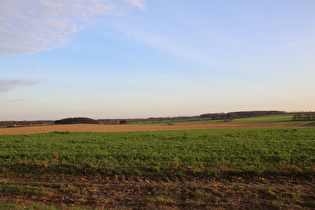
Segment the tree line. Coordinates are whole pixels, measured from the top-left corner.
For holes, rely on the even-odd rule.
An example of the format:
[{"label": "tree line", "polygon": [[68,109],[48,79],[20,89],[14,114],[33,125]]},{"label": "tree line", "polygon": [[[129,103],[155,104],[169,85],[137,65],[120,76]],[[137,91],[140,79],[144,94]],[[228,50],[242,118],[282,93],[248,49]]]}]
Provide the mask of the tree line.
[{"label": "tree line", "polygon": [[0,121],[0,127],[14,127],[25,126],[29,126],[46,125],[50,125],[55,123],[51,120],[36,120],[34,121]]}]

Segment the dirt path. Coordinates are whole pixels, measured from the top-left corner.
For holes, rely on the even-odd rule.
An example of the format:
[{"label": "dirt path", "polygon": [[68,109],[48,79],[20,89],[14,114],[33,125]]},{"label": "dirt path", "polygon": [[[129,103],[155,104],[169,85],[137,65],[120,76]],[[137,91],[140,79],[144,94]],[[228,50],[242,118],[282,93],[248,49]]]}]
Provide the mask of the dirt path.
[{"label": "dirt path", "polygon": [[206,129],[213,129],[236,128],[275,128],[284,127],[286,126],[272,125],[264,125],[252,124],[240,125],[235,124],[215,123],[217,124],[212,123],[206,124],[186,124],[164,125],[99,125],[87,124],[65,125],[58,125],[42,126],[26,127],[4,128],[0,129],[0,135],[10,135],[23,134],[46,133],[55,131],[62,132],[60,131],[81,132],[118,132],[141,131],[149,131],[172,130],[183,130]]}]

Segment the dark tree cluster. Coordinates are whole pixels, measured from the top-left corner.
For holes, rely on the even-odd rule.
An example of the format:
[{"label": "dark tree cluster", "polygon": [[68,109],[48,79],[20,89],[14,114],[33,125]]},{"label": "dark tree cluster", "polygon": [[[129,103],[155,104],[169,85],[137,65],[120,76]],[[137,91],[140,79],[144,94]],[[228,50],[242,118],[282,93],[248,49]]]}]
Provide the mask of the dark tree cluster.
[{"label": "dark tree cluster", "polygon": [[31,126],[48,125],[53,124],[53,121],[49,120],[37,120],[33,121],[0,121],[0,127],[9,127],[26,126]]},{"label": "dark tree cluster", "polygon": [[115,119],[98,119],[98,120],[100,124],[109,125],[113,125],[126,124],[130,121],[127,120]]},{"label": "dark tree cluster", "polygon": [[244,118],[255,117],[271,115],[278,115],[287,114],[287,112],[281,111],[242,111],[238,112],[220,113],[212,113],[200,115],[200,118],[209,118],[212,120],[224,120],[231,119]]},{"label": "dark tree cluster", "polygon": [[297,112],[299,113],[295,113],[292,118],[292,121],[315,121],[315,112]]},{"label": "dark tree cluster", "polygon": [[55,124],[99,124],[99,121],[89,118],[83,117],[79,117],[75,118],[68,118],[54,121]]}]

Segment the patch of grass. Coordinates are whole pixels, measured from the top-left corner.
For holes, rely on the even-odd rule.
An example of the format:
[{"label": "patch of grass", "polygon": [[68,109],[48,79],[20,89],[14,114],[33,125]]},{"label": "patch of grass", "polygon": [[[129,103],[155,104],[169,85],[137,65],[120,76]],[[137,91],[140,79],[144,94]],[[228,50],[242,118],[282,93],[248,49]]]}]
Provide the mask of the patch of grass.
[{"label": "patch of grass", "polygon": [[308,122],[303,126],[315,126],[315,122],[308,123]]},{"label": "patch of grass", "polygon": [[42,189],[37,187],[27,186],[17,186],[13,185],[1,184],[0,187],[0,193],[4,194],[17,195],[28,195],[43,196],[47,195],[45,191]]},{"label": "patch of grass", "polygon": [[146,198],[146,199],[145,203],[146,202],[148,206],[166,206],[164,205],[170,206],[171,204],[171,206],[176,204],[176,203],[172,198],[164,196],[156,196],[154,197],[150,197]]},{"label": "patch of grass", "polygon": [[[24,209],[31,210],[35,210],[33,209],[40,210],[51,210],[66,209],[70,209],[70,207],[63,205],[49,205],[42,203],[32,202],[28,202],[24,203],[19,200],[13,199],[9,199],[11,200],[0,200],[0,210],[26,210]],[[76,209],[80,209],[82,208],[78,208]]]}]

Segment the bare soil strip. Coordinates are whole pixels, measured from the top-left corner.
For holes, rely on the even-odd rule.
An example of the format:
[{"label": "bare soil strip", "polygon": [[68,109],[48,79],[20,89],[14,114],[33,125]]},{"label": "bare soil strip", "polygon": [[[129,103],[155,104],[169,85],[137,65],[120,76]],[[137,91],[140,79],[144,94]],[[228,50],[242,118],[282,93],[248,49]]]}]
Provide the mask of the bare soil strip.
[{"label": "bare soil strip", "polygon": [[25,192],[22,194],[13,190],[0,192],[0,202],[6,202],[16,198],[16,204],[21,204],[30,203],[44,205],[55,205],[67,209],[70,207],[89,207],[125,209],[147,209],[192,209],[196,208],[200,209],[253,209],[257,208],[262,209],[311,209],[313,206],[313,202],[315,191],[314,184],[310,179],[308,182],[301,180],[287,180],[277,179],[275,180],[246,178],[230,179],[212,179],[194,178],[190,179],[184,178],[176,179],[163,178],[119,177],[115,177],[90,180],[85,178],[68,180],[44,180],[22,179],[0,179],[0,183],[4,186],[14,186],[35,189],[34,192]]},{"label": "bare soil strip", "polygon": [[272,125],[249,124],[243,125],[239,124],[239,125],[235,124],[215,123],[217,124],[211,123],[208,124],[186,124],[164,125],[96,125],[90,124],[60,125],[25,127],[4,128],[0,129],[0,135],[15,135],[24,134],[47,133],[56,131],[59,132],[65,131],[76,132],[119,132],[142,131],[151,131],[174,130],[184,130],[207,129],[215,129],[238,128],[280,128],[284,127],[288,128],[290,126]]}]

